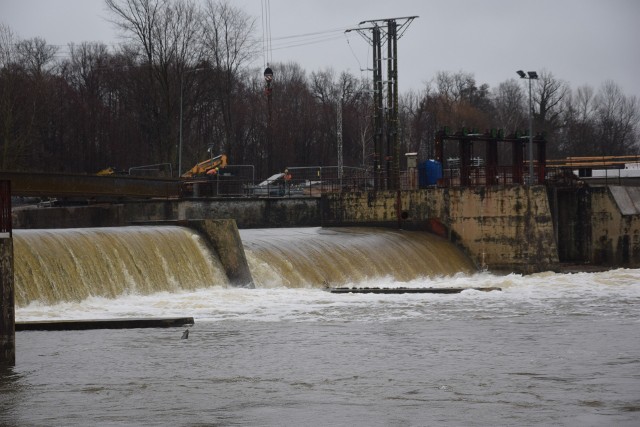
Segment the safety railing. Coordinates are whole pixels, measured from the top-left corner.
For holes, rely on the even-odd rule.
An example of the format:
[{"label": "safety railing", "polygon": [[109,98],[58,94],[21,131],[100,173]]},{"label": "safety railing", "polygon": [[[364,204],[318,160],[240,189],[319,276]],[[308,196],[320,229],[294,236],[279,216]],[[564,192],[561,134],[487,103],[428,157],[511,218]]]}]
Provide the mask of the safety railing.
[{"label": "safety railing", "polygon": [[185,181],[182,184],[181,196],[197,198],[208,197],[252,197],[263,198],[286,197],[319,197],[323,194],[347,191],[355,191],[369,189],[372,184],[372,179],[368,178],[365,169],[345,167],[339,175],[337,167],[291,167],[282,172],[260,182],[256,184],[252,169],[250,174],[237,170],[232,170],[228,165],[219,175],[207,176]]}]

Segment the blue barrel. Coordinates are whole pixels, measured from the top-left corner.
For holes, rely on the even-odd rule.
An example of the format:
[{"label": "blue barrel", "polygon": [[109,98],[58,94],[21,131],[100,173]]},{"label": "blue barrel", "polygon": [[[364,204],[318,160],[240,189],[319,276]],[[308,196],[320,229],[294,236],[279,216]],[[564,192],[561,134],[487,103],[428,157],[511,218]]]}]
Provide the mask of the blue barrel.
[{"label": "blue barrel", "polygon": [[440,162],[433,160],[427,160],[418,165],[419,181],[419,188],[425,188],[430,186],[434,186],[437,184],[438,180],[442,178],[442,165]]}]

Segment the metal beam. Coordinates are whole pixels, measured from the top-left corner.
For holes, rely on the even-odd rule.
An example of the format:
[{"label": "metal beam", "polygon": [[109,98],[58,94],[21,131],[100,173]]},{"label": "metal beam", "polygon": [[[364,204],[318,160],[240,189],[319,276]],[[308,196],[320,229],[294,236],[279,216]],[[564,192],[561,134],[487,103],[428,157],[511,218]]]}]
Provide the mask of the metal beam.
[{"label": "metal beam", "polygon": [[0,180],[6,180],[11,181],[11,191],[13,196],[52,197],[65,198],[77,197],[86,198],[97,197],[134,198],[168,198],[179,197],[180,191],[180,181],[175,179],[152,179],[139,177],[121,176],[107,176],[14,172],[4,172],[0,173]]}]

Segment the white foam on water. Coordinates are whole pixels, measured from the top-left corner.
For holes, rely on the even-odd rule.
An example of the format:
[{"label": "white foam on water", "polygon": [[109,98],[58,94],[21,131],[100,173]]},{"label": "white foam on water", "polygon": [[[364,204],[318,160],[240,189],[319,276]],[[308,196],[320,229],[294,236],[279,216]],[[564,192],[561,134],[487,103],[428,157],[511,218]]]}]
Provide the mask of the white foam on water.
[{"label": "white foam on water", "polygon": [[605,272],[568,274],[543,273],[526,276],[515,274],[500,276],[487,273],[431,278],[422,278],[404,282],[384,278],[346,284],[355,287],[453,287],[457,288],[486,287],[500,287],[501,291],[485,292],[470,290],[457,294],[333,294],[319,288],[290,288],[285,286],[251,289],[217,286],[190,291],[162,292],[149,295],[128,294],[114,299],[92,297],[80,302],[68,302],[48,306],[37,302],[16,310],[16,321],[68,319],[100,319],[130,317],[159,317],[192,316],[198,321],[246,320],[253,321],[386,321],[419,317],[448,318],[517,317],[526,312],[534,311],[575,315],[586,314],[606,315],[610,312],[628,312],[630,318],[638,313],[640,305],[640,269],[620,269]]}]

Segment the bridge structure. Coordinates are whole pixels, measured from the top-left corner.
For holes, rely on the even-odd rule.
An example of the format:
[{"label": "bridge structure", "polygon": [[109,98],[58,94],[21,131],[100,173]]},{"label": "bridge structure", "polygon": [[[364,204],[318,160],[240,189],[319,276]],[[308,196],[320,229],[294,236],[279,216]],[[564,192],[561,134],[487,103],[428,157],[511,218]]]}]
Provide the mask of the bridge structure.
[{"label": "bridge structure", "polygon": [[0,171],[0,181],[11,181],[11,196],[26,197],[37,197],[52,198],[110,200],[126,199],[175,198],[179,197],[181,184],[179,180],[167,178],[153,178],[122,175],[101,176],[95,175],[69,174],[36,173],[32,172],[12,172]]}]

